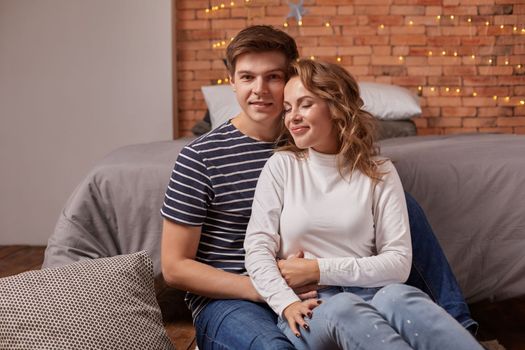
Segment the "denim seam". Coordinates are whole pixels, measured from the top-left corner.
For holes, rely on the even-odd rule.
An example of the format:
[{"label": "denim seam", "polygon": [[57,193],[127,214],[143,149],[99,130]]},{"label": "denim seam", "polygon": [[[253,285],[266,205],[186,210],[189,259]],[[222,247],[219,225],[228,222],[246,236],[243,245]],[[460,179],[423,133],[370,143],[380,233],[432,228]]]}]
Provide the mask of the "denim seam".
[{"label": "denim seam", "polygon": [[[331,319],[325,316],[325,317],[317,315],[319,316],[316,316],[322,320],[324,320],[329,324],[330,328],[330,329],[334,330],[337,329],[337,325],[340,324]],[[356,348],[352,348],[356,350],[364,349],[360,343],[356,341],[354,337],[350,335],[349,337],[352,341],[353,344],[356,344]]]},{"label": "denim seam", "polygon": [[209,342],[215,345],[218,345],[225,349],[236,350],[236,349],[230,347],[222,343],[215,340],[215,338],[210,337],[206,332],[202,332],[202,328],[196,324],[195,323],[195,327],[200,331],[199,334],[200,334],[206,338]]},{"label": "denim seam", "polygon": [[430,296],[435,303],[437,300],[437,299],[433,291],[428,284],[422,273],[418,267],[418,266],[413,263],[411,264],[425,285],[427,289],[431,295]]}]

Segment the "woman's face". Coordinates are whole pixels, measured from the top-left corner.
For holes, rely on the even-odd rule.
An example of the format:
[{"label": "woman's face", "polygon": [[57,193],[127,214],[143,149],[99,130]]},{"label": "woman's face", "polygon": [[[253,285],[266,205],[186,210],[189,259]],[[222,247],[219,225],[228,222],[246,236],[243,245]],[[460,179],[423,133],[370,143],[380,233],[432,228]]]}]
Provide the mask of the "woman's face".
[{"label": "woman's face", "polygon": [[311,148],[318,152],[329,154],[336,154],[339,150],[339,143],[336,130],[332,121],[331,115],[328,104],[322,99],[316,96],[305,88],[299,77],[296,76],[289,80],[286,85],[284,91],[284,103],[285,125],[294,139],[296,146],[302,149]]}]

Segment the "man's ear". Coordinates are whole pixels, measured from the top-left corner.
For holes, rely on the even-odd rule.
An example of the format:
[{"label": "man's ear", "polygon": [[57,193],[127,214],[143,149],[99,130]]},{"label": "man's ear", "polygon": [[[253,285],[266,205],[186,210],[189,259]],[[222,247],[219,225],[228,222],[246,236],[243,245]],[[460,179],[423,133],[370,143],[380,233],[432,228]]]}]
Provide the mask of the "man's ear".
[{"label": "man's ear", "polygon": [[229,81],[233,91],[236,92],[236,90],[234,84],[234,80],[232,76],[230,74],[229,77]]}]

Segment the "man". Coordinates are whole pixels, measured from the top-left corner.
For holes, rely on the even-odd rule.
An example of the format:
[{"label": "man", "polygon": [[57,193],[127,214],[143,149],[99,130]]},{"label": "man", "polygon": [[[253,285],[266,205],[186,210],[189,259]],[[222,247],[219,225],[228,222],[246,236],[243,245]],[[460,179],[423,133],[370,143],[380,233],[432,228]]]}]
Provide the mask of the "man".
[{"label": "man", "polygon": [[[280,131],[284,89],[289,63],[298,58],[296,43],[288,34],[268,26],[252,26],[241,31],[227,47],[227,62],[231,83],[242,111],[239,115],[207,134],[193,141],[182,150],[175,165],[161,212],[164,218],[161,257],[163,275],[167,283],[176,288],[188,291],[187,302],[192,313],[196,330],[199,349],[294,349],[276,325],[277,316],[262,300],[253,287],[244,267],[244,235],[251,211],[254,190],[260,173],[274,146],[274,142]],[[423,244],[438,248],[436,255],[447,264],[430,230],[416,234]],[[442,288],[443,275],[453,288],[459,289],[447,265],[440,267],[437,287]],[[315,296],[315,287],[297,291],[305,298]],[[469,322],[468,309],[461,309],[462,323]],[[424,273],[416,276],[423,286],[427,286]],[[420,221],[422,212],[416,211],[415,221]]]}]

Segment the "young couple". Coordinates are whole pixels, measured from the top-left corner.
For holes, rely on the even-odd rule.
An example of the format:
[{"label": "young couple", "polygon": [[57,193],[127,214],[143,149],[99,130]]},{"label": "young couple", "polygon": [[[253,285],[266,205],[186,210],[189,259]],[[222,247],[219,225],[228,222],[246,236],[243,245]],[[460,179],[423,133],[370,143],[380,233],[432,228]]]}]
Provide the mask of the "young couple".
[{"label": "young couple", "polygon": [[[162,241],[162,271],[168,285],[188,291],[187,300],[193,316],[199,349],[331,349],[335,348],[398,349],[477,349],[481,347],[463,327],[475,327],[453,275],[420,207],[408,194],[405,198],[397,173],[389,160],[378,158],[372,135],[373,118],[363,110],[356,81],[340,66],[299,60],[296,44],[286,33],[268,26],[252,26],[241,31],[227,47],[227,62],[232,84],[242,111],[239,115],[188,145],[181,151],[174,168],[161,212],[164,218]],[[408,278],[407,283],[420,289],[401,284]],[[428,293],[442,308],[430,300]]]}]

